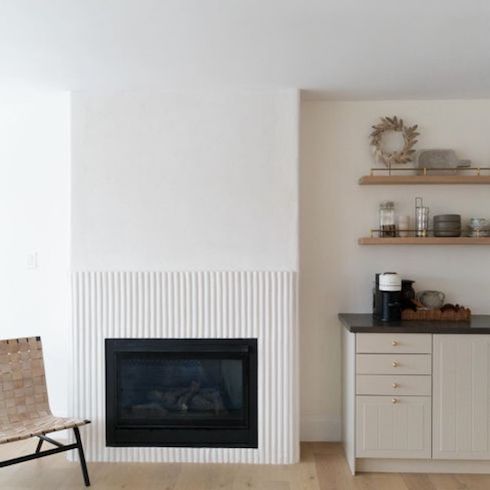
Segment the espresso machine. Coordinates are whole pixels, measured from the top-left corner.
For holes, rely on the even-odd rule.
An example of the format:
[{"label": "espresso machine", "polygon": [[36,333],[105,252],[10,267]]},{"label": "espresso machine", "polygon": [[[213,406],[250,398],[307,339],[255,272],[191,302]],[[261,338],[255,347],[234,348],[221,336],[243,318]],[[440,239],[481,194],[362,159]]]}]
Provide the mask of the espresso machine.
[{"label": "espresso machine", "polygon": [[401,321],[402,300],[401,296],[402,284],[402,280],[400,275],[394,272],[376,273],[375,287],[373,291],[373,317],[377,320],[384,322]]}]

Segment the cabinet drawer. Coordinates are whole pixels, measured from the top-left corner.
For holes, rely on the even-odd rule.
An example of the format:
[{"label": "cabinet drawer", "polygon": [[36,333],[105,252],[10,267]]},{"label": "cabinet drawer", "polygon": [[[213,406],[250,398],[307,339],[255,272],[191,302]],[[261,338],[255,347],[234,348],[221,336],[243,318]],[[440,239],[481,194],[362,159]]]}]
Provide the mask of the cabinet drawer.
[{"label": "cabinet drawer", "polygon": [[356,349],[357,353],[416,353],[432,353],[432,334],[408,334],[360,333],[356,335]]},{"label": "cabinet drawer", "polygon": [[379,396],[356,396],[356,457],[391,458],[431,458],[431,398],[414,396],[403,397]]},{"label": "cabinet drawer", "polygon": [[392,354],[356,354],[356,374],[383,374],[398,375],[402,374],[417,375],[427,375],[431,374],[431,355],[425,354],[402,354],[398,355]]},{"label": "cabinet drawer", "polygon": [[356,393],[359,395],[388,395],[392,396],[401,395],[424,396],[431,396],[431,376],[419,376],[403,375],[399,376],[385,375],[357,375],[356,380]]}]

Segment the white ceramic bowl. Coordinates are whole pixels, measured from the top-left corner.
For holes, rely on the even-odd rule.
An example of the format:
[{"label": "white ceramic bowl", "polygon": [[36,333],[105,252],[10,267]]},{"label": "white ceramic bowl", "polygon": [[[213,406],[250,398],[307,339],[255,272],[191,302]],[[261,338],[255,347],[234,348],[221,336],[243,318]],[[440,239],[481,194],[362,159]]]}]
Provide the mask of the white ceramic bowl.
[{"label": "white ceramic bowl", "polygon": [[472,229],[481,229],[485,228],[488,224],[488,220],[485,218],[481,218],[471,217],[469,223],[469,227]]}]

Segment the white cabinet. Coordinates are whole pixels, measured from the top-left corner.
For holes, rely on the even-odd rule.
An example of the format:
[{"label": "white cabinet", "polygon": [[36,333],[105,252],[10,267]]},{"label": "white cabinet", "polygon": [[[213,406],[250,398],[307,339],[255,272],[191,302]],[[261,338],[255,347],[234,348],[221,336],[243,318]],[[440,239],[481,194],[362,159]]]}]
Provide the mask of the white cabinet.
[{"label": "white cabinet", "polygon": [[352,472],[367,471],[490,473],[490,334],[407,334],[350,332],[346,329],[343,334],[343,438],[347,459]]},{"label": "white cabinet", "polygon": [[356,439],[357,457],[392,458],[431,458],[431,397],[409,396],[394,397],[390,396],[357,396],[357,435]]},{"label": "white cabinet", "polygon": [[437,459],[490,459],[490,335],[434,335],[433,372],[433,457]]},{"label": "white cabinet", "polygon": [[356,355],[355,359],[356,385],[356,423],[355,454],[357,458],[429,458],[431,454],[431,400],[432,338],[430,334],[357,334],[356,339]]}]

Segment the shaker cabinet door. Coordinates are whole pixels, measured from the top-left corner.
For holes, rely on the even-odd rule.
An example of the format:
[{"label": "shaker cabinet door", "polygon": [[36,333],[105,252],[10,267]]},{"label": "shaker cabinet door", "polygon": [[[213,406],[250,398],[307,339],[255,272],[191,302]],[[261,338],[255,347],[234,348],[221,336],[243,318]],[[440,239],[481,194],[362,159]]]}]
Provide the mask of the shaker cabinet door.
[{"label": "shaker cabinet door", "polygon": [[431,398],[416,396],[357,396],[357,417],[356,458],[431,458]]},{"label": "shaker cabinet door", "polygon": [[434,335],[433,368],[433,458],[438,459],[490,459],[490,335],[442,335]]}]

